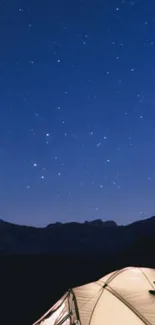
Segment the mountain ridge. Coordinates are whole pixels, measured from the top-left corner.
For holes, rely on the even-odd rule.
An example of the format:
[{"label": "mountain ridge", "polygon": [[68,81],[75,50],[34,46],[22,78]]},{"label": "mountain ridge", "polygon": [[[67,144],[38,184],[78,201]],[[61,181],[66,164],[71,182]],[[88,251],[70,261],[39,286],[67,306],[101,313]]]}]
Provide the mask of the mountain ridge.
[{"label": "mountain ridge", "polygon": [[7,224],[11,226],[15,226],[22,227],[38,229],[43,229],[48,228],[55,225],[61,225],[78,224],[82,225],[86,224],[95,225],[95,224],[102,225],[110,224],[113,226],[122,227],[126,227],[135,224],[143,223],[149,221],[154,220],[155,222],[155,216],[154,216],[144,219],[137,220],[125,225],[119,225],[113,220],[107,220],[105,221],[101,219],[96,219],[88,221],[89,220],[87,220],[83,222],[74,221],[68,222],[60,222],[58,221],[54,223],[50,223],[45,226],[39,227],[38,226],[24,225],[11,222],[5,220],[0,218],[0,226],[3,224]]},{"label": "mountain ridge", "polygon": [[84,253],[105,254],[114,254],[123,252],[125,250],[129,251],[134,244],[134,242],[143,241],[143,238],[152,238],[154,241],[155,227],[155,216],[151,217],[151,218],[134,222],[124,226],[122,225],[117,225],[115,221],[103,221],[99,219],[82,223],[75,222],[50,224],[43,228],[39,228],[30,226],[18,225],[7,222],[3,220],[0,221],[0,253],[7,254],[32,254],[75,253],[86,254]]}]

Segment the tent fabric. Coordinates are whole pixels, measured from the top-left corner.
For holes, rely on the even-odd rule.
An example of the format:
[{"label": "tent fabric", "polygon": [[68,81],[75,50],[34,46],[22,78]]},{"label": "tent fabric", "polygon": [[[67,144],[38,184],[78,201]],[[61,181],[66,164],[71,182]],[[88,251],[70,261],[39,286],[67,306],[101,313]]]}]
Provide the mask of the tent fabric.
[{"label": "tent fabric", "polygon": [[124,325],[155,325],[155,269],[133,267],[129,267],[110,273],[97,281],[78,287],[69,290],[44,316],[32,325],[101,325],[103,322],[107,325],[116,325],[120,324]]}]

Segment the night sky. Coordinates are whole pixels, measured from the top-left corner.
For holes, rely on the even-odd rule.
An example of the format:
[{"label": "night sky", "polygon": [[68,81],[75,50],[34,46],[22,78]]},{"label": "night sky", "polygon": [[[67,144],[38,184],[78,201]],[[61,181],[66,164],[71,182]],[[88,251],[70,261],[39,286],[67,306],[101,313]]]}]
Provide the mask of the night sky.
[{"label": "night sky", "polygon": [[155,0],[149,0],[116,0],[64,0],[22,0],[24,1],[8,0],[0,3],[0,218],[15,223],[39,226],[58,221],[62,222],[91,220],[100,218],[104,220],[113,219],[119,224],[126,224],[139,219],[150,217],[155,213]]}]

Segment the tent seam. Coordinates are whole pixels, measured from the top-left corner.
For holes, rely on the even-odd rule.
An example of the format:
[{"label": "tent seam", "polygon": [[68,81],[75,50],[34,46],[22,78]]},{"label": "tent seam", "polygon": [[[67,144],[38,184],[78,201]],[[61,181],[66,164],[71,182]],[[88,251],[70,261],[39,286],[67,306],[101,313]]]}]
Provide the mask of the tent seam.
[{"label": "tent seam", "polygon": [[95,283],[101,287],[102,288],[107,285],[116,277],[117,277],[117,275],[121,274],[123,272],[127,271],[131,268],[133,267],[126,267],[126,268],[114,271],[110,277],[108,278],[106,282],[104,282],[104,285],[99,284],[98,282],[103,279],[101,278],[94,282],[92,283]]},{"label": "tent seam", "polygon": [[146,278],[153,289],[154,291],[154,286],[153,285],[145,273],[141,268],[139,268],[141,272],[145,278],[145,280]]},{"label": "tent seam", "polygon": [[92,311],[89,321],[88,325],[90,325],[92,320],[93,315],[99,301],[104,291],[104,288],[103,288],[100,295],[97,300]]},{"label": "tent seam", "polygon": [[80,316],[79,309],[77,301],[76,296],[74,292],[74,289],[71,289],[72,295],[73,293],[73,298],[75,306],[76,315],[78,320],[80,324],[82,324],[81,321]]},{"label": "tent seam", "polygon": [[[94,283],[96,283],[103,288],[103,287],[107,285],[112,281],[114,280],[112,279],[114,279],[119,275],[124,272],[129,270],[131,268],[129,267],[122,269],[116,271],[108,278],[106,282],[105,281],[103,286],[97,283],[97,281]],[[98,282],[100,280],[99,278]]]},{"label": "tent seam", "polygon": [[137,315],[138,318],[146,325],[151,325],[151,323],[142,315],[140,314],[142,313],[138,313],[140,312],[136,309],[128,302],[122,297],[121,297],[119,293],[118,293],[113,289],[109,286],[108,285],[105,289],[112,294],[118,299],[125,305],[136,315]]},{"label": "tent seam", "polygon": [[107,285],[112,281],[119,275],[124,272],[128,270],[130,268],[124,268],[126,269],[117,270],[112,276],[108,278],[105,284]]}]

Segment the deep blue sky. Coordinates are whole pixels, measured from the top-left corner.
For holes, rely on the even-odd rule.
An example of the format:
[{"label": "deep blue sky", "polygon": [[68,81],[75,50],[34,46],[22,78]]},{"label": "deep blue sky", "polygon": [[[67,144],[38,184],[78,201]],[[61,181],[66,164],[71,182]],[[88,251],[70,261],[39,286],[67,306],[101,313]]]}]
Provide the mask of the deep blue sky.
[{"label": "deep blue sky", "polygon": [[111,219],[122,225],[142,218],[149,217],[155,213],[155,16],[155,0],[149,0],[103,0],[82,1],[62,0],[28,0],[18,1],[7,0],[0,3],[0,218],[22,224],[42,226],[55,221],[82,221],[100,218],[104,220]]}]

